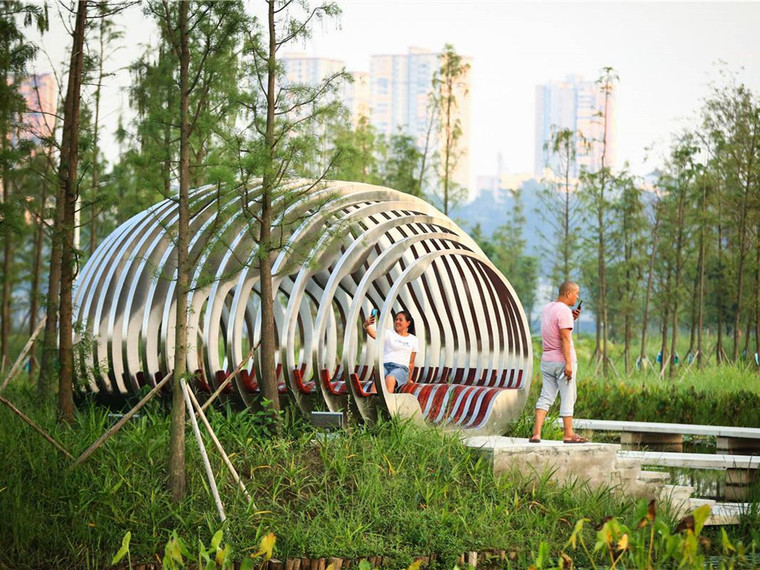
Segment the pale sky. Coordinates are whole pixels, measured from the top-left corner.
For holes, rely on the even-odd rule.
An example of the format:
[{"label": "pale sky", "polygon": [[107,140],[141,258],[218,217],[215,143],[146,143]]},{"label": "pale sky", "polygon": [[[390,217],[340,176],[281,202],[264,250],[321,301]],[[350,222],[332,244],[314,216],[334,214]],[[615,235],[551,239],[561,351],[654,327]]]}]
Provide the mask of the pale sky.
[{"label": "pale sky", "polygon": [[[472,57],[472,134],[471,167],[474,176],[496,174],[498,152],[502,154],[505,171],[512,173],[533,171],[535,85],[572,74],[595,80],[603,66],[613,66],[620,78],[617,103],[617,166],[628,160],[634,173],[644,174],[656,167],[674,132],[694,123],[695,114],[709,90],[709,82],[719,80],[720,61],[760,94],[760,3],[608,3],[411,0],[339,0],[343,13],[338,24],[319,24],[311,44],[287,50],[344,60],[348,70],[368,71],[371,54],[405,53],[410,45],[437,51],[450,42],[459,53]],[[113,60],[113,67],[123,66],[138,56],[137,44],[148,40],[150,27],[136,8],[126,17],[125,46]],[[113,126],[127,98],[122,92],[129,79],[125,71],[116,78],[105,116]],[[59,61],[66,36],[59,30],[43,38],[45,48]],[[51,68],[42,55],[36,69],[42,72]],[[657,150],[648,160],[645,148],[654,145]]]}]

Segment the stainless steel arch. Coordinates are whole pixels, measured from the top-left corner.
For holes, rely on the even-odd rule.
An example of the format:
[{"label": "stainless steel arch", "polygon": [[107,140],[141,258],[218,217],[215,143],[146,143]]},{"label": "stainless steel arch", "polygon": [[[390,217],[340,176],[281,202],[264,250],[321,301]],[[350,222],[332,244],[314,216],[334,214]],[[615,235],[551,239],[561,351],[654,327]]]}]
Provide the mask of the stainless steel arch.
[{"label": "stainless steel arch", "polygon": [[[481,433],[501,433],[524,405],[530,385],[532,352],[526,317],[511,285],[484,255],[475,242],[452,221],[421,199],[386,188],[358,183],[293,181],[277,189],[274,201],[276,238],[281,246],[272,253],[278,375],[282,397],[291,399],[304,414],[321,405],[338,412],[353,409],[357,416],[371,422],[380,410]],[[80,353],[78,373],[89,391],[125,397],[169,371],[174,355],[173,323],[175,314],[177,202],[167,199],[125,222],[104,241],[81,272],[75,293],[77,329],[90,349]],[[244,189],[199,188],[191,194],[191,287],[188,304],[188,369],[196,372],[198,391],[213,389],[238,367],[261,336],[257,260],[259,256],[257,216],[261,188],[256,184]],[[377,372],[383,367],[382,344],[394,312],[402,308],[413,312],[420,346],[412,376],[416,380],[397,394],[388,393]],[[233,387],[226,399],[253,406],[258,398],[256,376],[260,361],[255,355],[234,378]],[[367,338],[359,325],[373,307],[381,308],[377,342]],[[367,391],[375,381],[378,395]]]}]

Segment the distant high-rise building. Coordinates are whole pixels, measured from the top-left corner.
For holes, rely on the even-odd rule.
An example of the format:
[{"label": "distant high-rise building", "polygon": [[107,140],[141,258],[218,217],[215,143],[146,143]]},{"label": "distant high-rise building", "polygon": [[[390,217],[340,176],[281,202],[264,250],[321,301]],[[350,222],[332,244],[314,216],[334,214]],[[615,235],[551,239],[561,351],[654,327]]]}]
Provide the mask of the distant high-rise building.
[{"label": "distant high-rise building", "polygon": [[[371,122],[380,133],[389,136],[401,130],[405,133],[415,138],[419,147],[423,149],[429,126],[428,100],[432,89],[432,79],[434,74],[440,67],[439,54],[421,48],[409,48],[408,54],[390,55],[372,55],[370,65]],[[469,150],[471,135],[470,74],[469,70],[461,80],[456,95],[462,133],[459,142],[462,155],[457,166],[454,178],[456,182],[466,187],[470,186]],[[463,63],[471,63],[471,58],[463,57]],[[433,137],[439,139],[437,133],[434,128]]]},{"label": "distant high-rise building", "polygon": [[333,59],[307,56],[303,54],[285,54],[282,59],[284,67],[286,82],[291,83],[310,85],[317,85],[323,80],[329,76],[340,72],[344,69],[345,65],[343,61]]},{"label": "distant high-rise building", "polygon": [[343,100],[350,113],[352,123],[355,128],[361,117],[369,118],[371,114],[370,81],[369,72],[349,72],[353,79],[353,82],[345,84],[343,90]]},{"label": "distant high-rise building", "polygon": [[[598,170],[602,165],[604,122],[602,114],[604,110],[605,94],[601,86],[593,81],[586,81],[576,76],[569,76],[563,81],[553,81],[536,87],[535,158],[535,176],[541,177],[547,167],[559,174],[559,166],[557,160],[545,146],[551,138],[553,132],[560,129],[568,129],[575,133],[576,162],[571,167],[570,175],[576,178],[582,168],[592,172]],[[605,165],[610,167],[615,165],[616,134],[615,125],[615,95],[614,90],[609,96],[607,108],[607,146],[605,160]]]},{"label": "distant high-rise building", "polygon": [[[338,95],[350,112],[352,124],[355,128],[360,117],[366,116],[379,133],[387,137],[400,131],[413,137],[421,151],[425,146],[430,123],[428,104],[433,75],[440,67],[439,54],[419,48],[410,48],[408,54],[394,55],[375,55],[371,57],[369,72],[351,72],[354,81],[345,83]],[[316,85],[325,78],[344,69],[344,61],[325,58],[311,57],[301,54],[287,54],[282,58],[286,82]],[[470,187],[470,169],[469,152],[471,132],[470,76],[469,70],[460,81],[455,93],[457,101],[457,116],[460,120],[461,132],[458,148],[462,151],[454,175],[454,181],[466,188]],[[439,149],[441,137],[436,125],[432,127],[430,144],[432,152]],[[463,63],[470,63],[470,58],[463,57]]]},{"label": "distant high-rise building", "polygon": [[28,111],[24,116],[23,123],[23,130],[13,134],[14,138],[17,136],[23,139],[38,141],[44,138],[49,138],[53,135],[56,123],[57,88],[53,73],[31,75],[19,83],[19,92],[25,100]]},{"label": "distant high-rise building", "polygon": [[[302,54],[286,54],[282,59],[285,70],[285,79],[288,83],[301,84],[315,86],[331,75],[339,73],[345,69],[345,62],[341,60],[307,56]],[[344,104],[349,112],[352,124],[354,128],[361,116],[370,117],[370,103],[369,74],[365,72],[348,72],[354,81],[344,81],[340,87],[337,96]]]}]

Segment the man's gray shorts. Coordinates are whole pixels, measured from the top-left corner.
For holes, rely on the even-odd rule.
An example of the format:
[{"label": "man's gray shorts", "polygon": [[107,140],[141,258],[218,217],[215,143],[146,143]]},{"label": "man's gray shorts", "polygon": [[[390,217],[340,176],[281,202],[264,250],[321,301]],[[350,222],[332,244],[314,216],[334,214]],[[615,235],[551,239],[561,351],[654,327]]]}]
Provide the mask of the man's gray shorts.
[{"label": "man's gray shorts", "polygon": [[565,362],[549,362],[541,361],[542,389],[535,408],[548,411],[559,393],[561,402],[559,415],[560,417],[573,416],[574,405],[577,396],[576,383],[577,363],[573,363],[573,377],[569,383],[566,381],[565,372]]}]

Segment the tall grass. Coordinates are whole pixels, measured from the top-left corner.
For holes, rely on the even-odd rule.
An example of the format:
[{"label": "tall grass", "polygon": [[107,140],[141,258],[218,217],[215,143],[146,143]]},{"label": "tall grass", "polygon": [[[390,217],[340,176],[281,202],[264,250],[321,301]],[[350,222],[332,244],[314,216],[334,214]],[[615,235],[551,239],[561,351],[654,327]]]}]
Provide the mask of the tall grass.
[{"label": "tall grass", "polygon": [[[223,525],[218,521],[194,442],[188,442],[188,499],[175,506],[165,488],[169,421],[159,405],[149,405],[80,467],[71,471],[68,460],[8,411],[0,408],[0,562],[0,568],[107,567],[127,531],[131,531],[130,554],[133,563],[157,559],[174,530],[188,544],[208,544],[216,531],[221,529],[237,560],[258,545],[262,536],[272,531],[277,537],[275,557],[334,556],[353,558],[376,555],[391,556],[395,567],[406,567],[416,555],[438,553],[440,568],[452,568],[458,554],[470,550],[499,549],[511,552],[516,564],[528,566],[541,540],[560,546],[580,516],[600,520],[605,516],[630,514],[631,504],[623,497],[578,486],[559,488],[546,478],[538,484],[517,478],[495,478],[487,461],[450,434],[389,421],[369,430],[361,427],[325,436],[296,421],[289,422],[284,438],[272,438],[267,423],[254,414],[212,412],[211,422],[254,498],[255,507],[247,503],[207,441],[229,520]],[[34,393],[14,388],[9,396],[76,456],[107,428],[109,419],[105,409],[90,404],[79,409],[74,427],[57,425],[53,412],[34,409]]]},{"label": "tall grass", "polygon": [[[175,531],[187,545],[208,544],[216,532],[221,529],[235,559],[240,560],[270,532],[277,536],[275,558],[333,556],[349,558],[384,555],[395,568],[407,567],[415,555],[439,554],[437,567],[451,569],[462,551],[505,550],[513,567],[529,567],[544,542],[557,557],[579,519],[587,518],[596,523],[611,515],[634,524],[634,503],[608,489],[591,490],[582,485],[559,487],[546,476],[537,483],[518,476],[494,477],[489,462],[448,433],[396,422],[383,423],[371,429],[358,427],[328,435],[303,424],[294,413],[288,420],[284,437],[274,437],[266,416],[235,412],[211,412],[210,421],[253,497],[255,506],[248,503],[207,440],[228,518],[226,524],[219,523],[194,441],[188,440],[188,498],[180,504],[173,504],[165,487],[168,447],[169,419],[159,403],[150,404],[82,465],[71,471],[70,462],[5,408],[0,410],[0,568],[106,568],[129,530],[131,563],[155,561]],[[53,411],[35,405],[36,393],[16,385],[6,394],[76,456],[86,449],[111,423],[107,410],[88,403],[79,408],[74,427],[58,425]],[[735,538],[758,539],[756,525],[737,528]],[[521,429],[532,424],[532,411],[526,410]],[[576,565],[584,565],[583,554],[576,554]],[[593,540],[593,524],[588,524],[588,539]]]}]

